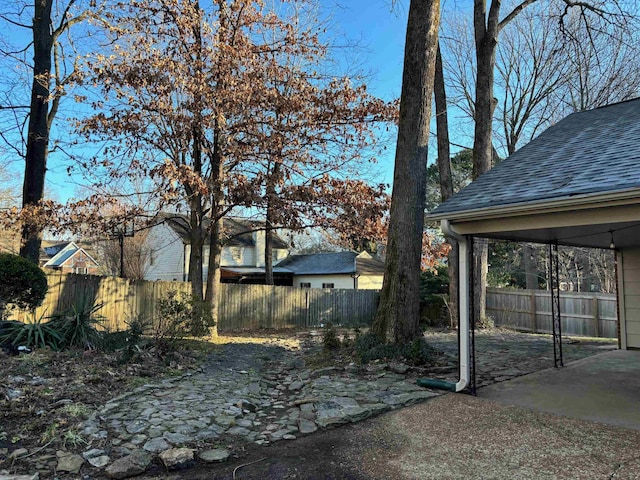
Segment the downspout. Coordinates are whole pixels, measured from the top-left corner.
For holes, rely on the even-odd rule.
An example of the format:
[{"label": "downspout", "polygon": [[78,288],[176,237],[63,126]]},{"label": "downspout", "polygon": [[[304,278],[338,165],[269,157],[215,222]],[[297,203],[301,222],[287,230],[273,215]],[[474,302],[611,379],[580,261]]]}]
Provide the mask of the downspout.
[{"label": "downspout", "polygon": [[457,241],[459,248],[458,254],[459,266],[459,333],[458,337],[459,355],[459,381],[455,383],[434,379],[423,378],[416,381],[418,385],[425,387],[448,390],[455,392],[460,392],[469,386],[471,373],[470,357],[470,311],[471,305],[469,281],[470,282],[469,246],[467,238],[455,231],[448,220],[441,220],[441,229],[446,236],[453,238]]}]

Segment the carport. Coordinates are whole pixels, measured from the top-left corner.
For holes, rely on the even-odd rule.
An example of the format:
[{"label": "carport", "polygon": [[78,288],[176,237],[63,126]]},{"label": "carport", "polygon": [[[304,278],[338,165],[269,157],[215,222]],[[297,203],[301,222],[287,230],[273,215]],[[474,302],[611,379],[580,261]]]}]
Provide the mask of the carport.
[{"label": "carport", "polygon": [[473,374],[472,261],[474,237],[549,244],[554,340],[554,354],[556,366],[562,365],[561,324],[559,306],[559,284],[557,276],[557,250],[559,245],[615,249],[617,274],[619,346],[623,350],[640,348],[640,141],[640,98],[588,111],[571,114],[442,204],[427,217],[429,221],[439,220],[445,234],[456,239],[459,245],[460,299],[460,380],[455,386],[456,392],[473,386]]}]

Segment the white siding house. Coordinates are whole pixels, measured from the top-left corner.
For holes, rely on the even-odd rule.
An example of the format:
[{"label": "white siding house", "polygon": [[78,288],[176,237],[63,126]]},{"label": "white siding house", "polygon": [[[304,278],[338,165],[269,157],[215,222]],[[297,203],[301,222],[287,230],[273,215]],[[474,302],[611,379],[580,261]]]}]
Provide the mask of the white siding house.
[{"label": "white siding house", "polygon": [[[232,281],[240,281],[247,275],[254,277],[264,275],[265,257],[265,232],[259,228],[264,225],[257,221],[226,217],[223,221],[223,246],[221,258],[221,265],[223,280]],[[162,221],[150,228],[149,241],[151,248],[151,261],[145,277],[146,280],[169,280],[186,281],[188,277],[190,248],[187,228],[188,224],[186,217],[175,214],[164,214]],[[273,264],[287,257],[289,249],[286,243],[275,234],[273,244]],[[203,252],[203,274],[207,276],[209,257],[209,247],[206,243]]]},{"label": "white siding house", "polygon": [[293,275],[292,285],[297,287],[308,288],[368,289],[381,290],[384,271],[384,264],[381,260],[374,258],[366,252],[359,253],[353,252],[336,252],[332,253],[322,253],[303,255],[291,255],[277,265],[278,268],[291,271]]}]

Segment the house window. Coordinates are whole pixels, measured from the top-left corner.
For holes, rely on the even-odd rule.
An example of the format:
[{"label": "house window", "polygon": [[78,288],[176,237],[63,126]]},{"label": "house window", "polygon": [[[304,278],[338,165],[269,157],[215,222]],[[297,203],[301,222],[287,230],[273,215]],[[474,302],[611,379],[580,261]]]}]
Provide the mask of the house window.
[{"label": "house window", "polygon": [[88,274],[88,268],[86,267],[75,267],[74,266],[73,273],[77,274],[81,274],[85,275]]},{"label": "house window", "polygon": [[236,247],[231,247],[230,250],[230,254],[232,259],[236,262],[240,262],[242,259],[242,248]]},{"label": "house window", "polygon": [[327,288],[329,289],[334,288],[334,283],[323,283],[322,286],[322,288]]},{"label": "house window", "polygon": [[307,282],[301,282],[300,285],[301,288],[311,288],[311,283]]}]

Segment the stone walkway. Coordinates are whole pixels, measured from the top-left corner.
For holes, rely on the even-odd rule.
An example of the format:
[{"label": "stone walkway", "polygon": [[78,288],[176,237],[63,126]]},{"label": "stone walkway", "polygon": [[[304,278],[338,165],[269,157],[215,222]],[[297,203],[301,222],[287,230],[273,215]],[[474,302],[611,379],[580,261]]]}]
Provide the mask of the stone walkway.
[{"label": "stone walkway", "polygon": [[105,447],[84,452],[83,456],[95,467],[106,467],[106,474],[112,478],[124,478],[141,469],[155,455],[178,455],[179,448],[189,461],[195,452],[203,460],[223,460],[231,452],[213,448],[218,445],[238,445],[248,441],[262,445],[281,440],[290,440],[326,427],[359,421],[382,412],[422,401],[442,393],[418,387],[411,375],[393,372],[386,363],[363,367],[351,366],[344,368],[331,367],[316,369],[306,368],[302,357],[280,347],[251,344],[223,345],[219,352],[211,356],[200,372],[143,386],[110,401],[83,425],[82,434]]}]

